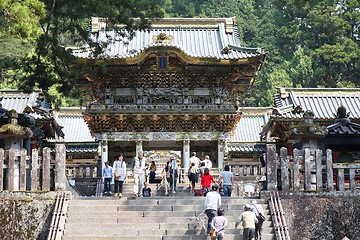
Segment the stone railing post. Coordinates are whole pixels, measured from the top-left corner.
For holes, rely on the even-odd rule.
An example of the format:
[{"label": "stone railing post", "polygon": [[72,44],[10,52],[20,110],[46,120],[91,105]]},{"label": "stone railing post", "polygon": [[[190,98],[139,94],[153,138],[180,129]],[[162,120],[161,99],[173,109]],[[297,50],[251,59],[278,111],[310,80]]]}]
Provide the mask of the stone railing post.
[{"label": "stone railing post", "polygon": [[355,177],[356,177],[355,173],[355,169],[351,168],[349,170],[349,187],[351,191],[354,191],[356,188],[356,181]]},{"label": "stone railing post", "polygon": [[42,171],[42,190],[45,191],[50,191],[50,161],[51,159],[50,148],[46,147],[43,150],[43,154]]},{"label": "stone railing post", "polygon": [[3,176],[4,162],[5,154],[4,149],[0,148],[0,192],[3,191],[3,187],[4,179],[3,180],[4,174]]},{"label": "stone railing post", "polygon": [[9,153],[8,170],[8,188],[6,188],[10,191],[13,191],[18,189],[15,186],[15,184],[17,185],[18,183],[15,183],[15,163],[16,156],[16,152],[13,148],[9,149]]},{"label": "stone railing post", "polygon": [[266,147],[266,153],[267,171],[266,175],[267,177],[267,190],[277,190],[277,166],[276,149],[276,145],[274,144],[267,144]]},{"label": "stone railing post", "polygon": [[293,164],[292,169],[293,169],[292,173],[293,189],[295,191],[299,191],[300,189],[300,170],[299,172],[300,163],[299,165],[300,159],[300,153],[298,149],[294,149],[293,152]]},{"label": "stone railing post", "polygon": [[337,171],[337,190],[342,191],[346,190],[345,189],[344,182],[344,169],[342,168],[338,168]]},{"label": "stone railing post", "polygon": [[40,190],[38,189],[39,181],[39,176],[38,171],[39,167],[38,160],[39,162],[38,154],[38,150],[36,149],[32,149],[31,164],[31,190]]},{"label": "stone railing post", "polygon": [[317,149],[315,153],[316,159],[316,190],[321,190],[323,188],[322,181],[322,168],[323,170],[322,163],[322,151],[319,149]]},{"label": "stone railing post", "polygon": [[288,152],[286,148],[284,147],[283,146],[280,150],[280,160],[281,172],[281,176],[282,190],[284,191],[288,191],[290,190],[289,185],[289,175],[288,158]]},{"label": "stone railing post", "polygon": [[56,191],[60,190],[66,190],[66,180],[67,182],[66,175],[66,148],[64,143],[56,143],[55,148],[55,189]]},{"label": "stone railing post", "polygon": [[311,158],[310,149],[306,148],[304,151],[304,189],[307,190],[311,190]]},{"label": "stone railing post", "polygon": [[327,189],[330,191],[334,191],[333,180],[333,166],[332,155],[332,151],[329,149],[327,149],[326,152],[326,163],[327,181]]},{"label": "stone railing post", "polygon": [[25,149],[21,149],[20,160],[20,166],[19,175],[20,179],[19,190],[21,191],[25,191],[26,189],[26,166],[27,150]]}]

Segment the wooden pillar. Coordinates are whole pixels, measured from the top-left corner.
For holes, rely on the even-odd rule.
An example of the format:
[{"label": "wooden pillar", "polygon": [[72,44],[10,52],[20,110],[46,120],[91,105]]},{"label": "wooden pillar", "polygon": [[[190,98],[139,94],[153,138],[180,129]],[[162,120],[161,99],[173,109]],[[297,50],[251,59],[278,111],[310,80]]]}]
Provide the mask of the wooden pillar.
[{"label": "wooden pillar", "polygon": [[280,150],[280,158],[281,174],[282,190],[285,191],[289,191],[289,175],[288,158],[288,153],[287,148],[283,147]]},{"label": "wooden pillar", "polygon": [[304,152],[304,164],[305,162],[304,171],[304,190],[311,190],[311,160],[310,149],[306,148]]},{"label": "wooden pillar", "polygon": [[316,190],[321,190],[323,188],[322,181],[323,183],[322,176],[322,151],[319,149],[317,149],[315,153],[316,160],[315,158],[316,164]]},{"label": "wooden pillar", "polygon": [[0,148],[0,192],[3,191],[3,183],[4,183],[3,179],[4,175],[3,176],[4,162],[5,154],[4,149]]},{"label": "wooden pillar", "polygon": [[267,170],[267,190],[277,190],[277,168],[276,149],[276,145],[274,144],[267,144],[266,146],[266,150]]},{"label": "wooden pillar", "polygon": [[15,187],[15,184],[18,185],[18,183],[15,183],[15,170],[16,172],[15,165],[16,153],[14,149],[12,147],[10,150],[9,148],[9,153],[8,170],[8,188],[7,186],[8,191],[12,191],[17,190],[17,187]]},{"label": "wooden pillar", "polygon": [[38,167],[39,169],[38,160],[38,150],[36,149],[32,149],[31,162],[31,190],[39,190],[39,180]]},{"label": "wooden pillar", "polygon": [[338,175],[337,173],[337,190],[342,191],[346,190],[345,189],[344,182],[344,169],[342,168],[338,168],[337,171]]},{"label": "wooden pillar", "polygon": [[66,180],[67,182],[66,175],[66,148],[64,143],[56,143],[55,148],[55,191],[62,191],[66,190]]},{"label": "wooden pillar", "polygon": [[26,166],[27,150],[25,149],[21,149],[20,162],[19,177],[20,181],[19,188],[20,191],[25,191],[26,189]]},{"label": "wooden pillar", "polygon": [[326,152],[326,162],[327,180],[327,187],[329,191],[334,191],[333,180],[333,168],[332,151],[329,149],[327,149]]},{"label": "wooden pillar", "polygon": [[51,157],[50,152],[50,148],[46,147],[43,150],[43,154],[42,171],[42,190],[45,191],[50,191],[50,163]]},{"label": "wooden pillar", "polygon": [[300,151],[298,149],[294,149],[293,152],[293,169],[292,173],[293,189],[295,191],[299,191],[300,189],[300,173],[299,169],[300,163],[299,165],[300,159]]}]

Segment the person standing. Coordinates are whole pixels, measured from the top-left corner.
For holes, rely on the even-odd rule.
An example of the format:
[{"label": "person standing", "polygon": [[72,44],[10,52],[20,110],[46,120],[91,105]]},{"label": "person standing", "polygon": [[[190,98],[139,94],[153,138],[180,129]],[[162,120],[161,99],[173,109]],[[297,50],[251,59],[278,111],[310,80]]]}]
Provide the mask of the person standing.
[{"label": "person standing", "polygon": [[230,169],[229,165],[225,165],[224,169],[225,170],[220,173],[219,182],[219,184],[223,183],[224,195],[224,196],[231,197],[232,190],[234,183],[233,173],[230,170]]},{"label": "person standing", "polygon": [[170,187],[174,194],[175,192],[176,194],[176,188],[179,170],[177,165],[176,160],[174,156],[172,156],[170,162]]},{"label": "person standing", "polygon": [[146,178],[146,170],[148,166],[148,164],[147,159],[143,156],[143,152],[141,149],[138,153],[137,157],[134,157],[133,162],[132,160],[131,168],[133,172],[134,181],[134,185],[133,192],[134,196],[136,197],[140,196],[141,192],[142,188],[143,190],[145,180]]},{"label": "person standing", "polygon": [[209,155],[206,155],[203,161],[201,161],[201,165],[203,165],[202,167],[203,171],[202,171],[203,173],[205,169],[208,168],[210,173],[211,173],[212,165],[212,163],[210,159]]},{"label": "person standing", "polygon": [[251,210],[255,215],[258,221],[259,222],[255,224],[255,240],[262,240],[262,229],[264,220],[263,220],[261,216],[264,216],[264,210],[261,204],[258,204],[256,200],[251,200],[250,204],[251,208]]},{"label": "person standing", "polygon": [[114,179],[114,191],[115,197],[117,197],[121,198],[122,197],[123,185],[124,180],[125,182],[126,174],[126,164],[123,160],[123,155],[124,154],[120,153],[117,158],[113,165]]},{"label": "person standing", "polygon": [[157,168],[155,161],[152,161],[150,165],[149,181],[149,183],[154,183],[155,181],[156,172]]},{"label": "person standing", "polygon": [[221,197],[219,193],[217,192],[218,188],[218,185],[213,185],[212,187],[212,191],[208,193],[207,193],[204,204],[204,209],[207,216],[208,217],[207,234],[211,234],[210,233],[212,229],[212,221],[215,216],[217,216],[217,210],[220,208],[221,204]]},{"label": "person standing", "polygon": [[195,192],[195,187],[197,179],[197,168],[195,167],[195,163],[192,163],[189,169],[189,174],[188,172],[190,183],[191,181],[191,192]]},{"label": "person standing", "polygon": [[224,214],[224,210],[223,208],[219,208],[217,211],[217,216],[215,216],[212,220],[212,230],[213,228],[216,232],[216,238],[212,238],[218,240],[222,240],[224,239],[225,231],[225,227],[226,227],[228,223],[227,219],[223,216]]},{"label": "person standing", "polygon": [[195,181],[198,182],[199,175],[200,171],[199,169],[201,165],[201,163],[200,159],[196,156],[196,152],[194,152],[192,153],[192,157],[190,157],[189,162],[190,160],[190,165],[191,167],[193,163],[195,168],[192,170],[196,171],[196,177]]},{"label": "person standing", "polygon": [[243,229],[243,240],[253,240],[254,237],[255,239],[255,225],[258,221],[254,213],[252,212],[251,211],[251,206],[248,204],[247,203],[244,207],[244,212],[240,215],[235,224],[235,229],[241,222]]},{"label": "person standing", "polygon": [[112,172],[112,168],[113,167],[109,166],[109,162],[105,162],[105,166],[102,172],[102,176],[104,183],[104,193],[107,194],[111,194],[111,183],[113,174]]}]

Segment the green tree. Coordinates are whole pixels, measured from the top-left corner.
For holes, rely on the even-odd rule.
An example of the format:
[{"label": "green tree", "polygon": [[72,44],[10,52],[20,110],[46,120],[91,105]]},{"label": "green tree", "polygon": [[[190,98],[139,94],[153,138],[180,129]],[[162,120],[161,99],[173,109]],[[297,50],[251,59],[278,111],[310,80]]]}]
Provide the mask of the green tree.
[{"label": "green tree", "polygon": [[[136,29],[146,29],[150,24],[150,19],[154,18],[163,17],[163,10],[157,5],[155,0],[134,1],[130,0],[123,1],[115,0],[89,0],[81,1],[65,0],[61,1],[51,0],[41,0],[47,15],[41,18],[37,29],[40,29],[41,34],[36,40],[35,51],[28,55],[18,62],[18,67],[20,88],[26,90],[31,90],[35,88],[41,88],[46,94],[50,87],[56,84],[58,91],[66,95],[71,95],[75,82],[80,76],[81,71],[84,66],[77,64],[74,57],[71,55],[71,51],[66,49],[65,45],[79,46],[86,43],[93,49],[95,54],[101,53],[106,44],[93,42],[90,38],[89,33],[89,24],[88,20],[92,17],[106,17],[107,28],[131,37]],[[120,24],[126,28],[126,32],[121,30]]]}]

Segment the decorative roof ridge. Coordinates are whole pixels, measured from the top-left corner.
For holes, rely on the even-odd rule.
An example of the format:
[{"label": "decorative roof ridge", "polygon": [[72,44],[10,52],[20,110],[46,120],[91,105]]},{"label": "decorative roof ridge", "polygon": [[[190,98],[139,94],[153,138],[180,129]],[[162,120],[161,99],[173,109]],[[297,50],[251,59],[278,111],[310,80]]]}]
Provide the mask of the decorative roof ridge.
[{"label": "decorative roof ridge", "polygon": [[222,53],[225,54],[227,54],[231,52],[232,50],[242,52],[256,53],[261,54],[265,54],[265,52],[263,48],[254,48],[246,47],[231,45],[227,44],[222,50]]},{"label": "decorative roof ridge", "polygon": [[360,88],[278,88],[279,93],[277,94],[283,99],[287,97],[291,93],[289,92],[300,94],[302,93],[308,95],[318,94],[319,92],[323,93],[332,94],[348,94],[352,92],[355,94],[356,94],[360,93]]},{"label": "decorative roof ridge", "polygon": [[291,112],[294,108],[294,106],[295,105],[292,104],[288,105],[276,108],[275,106],[273,109],[273,110],[272,114],[277,116],[282,115],[282,114]]},{"label": "decorative roof ridge", "polygon": [[[180,27],[182,28],[198,26],[201,27],[217,27],[221,23],[226,24],[226,28],[231,34],[236,26],[236,17],[231,17],[229,18],[159,18],[150,20],[151,26],[150,24],[149,29],[154,28],[163,27],[167,26],[173,28]],[[91,17],[91,24],[92,32],[96,32],[102,29],[104,29],[104,25],[106,25],[106,18]],[[119,23],[118,28],[126,25],[120,24]]]}]

